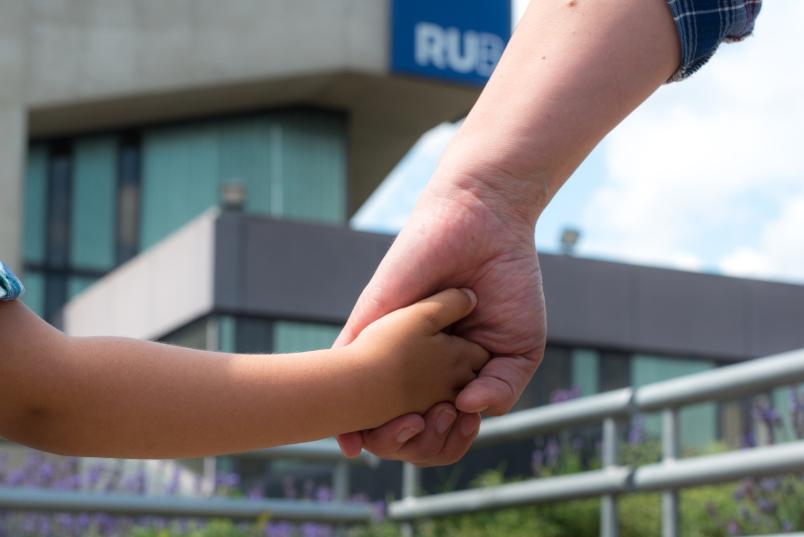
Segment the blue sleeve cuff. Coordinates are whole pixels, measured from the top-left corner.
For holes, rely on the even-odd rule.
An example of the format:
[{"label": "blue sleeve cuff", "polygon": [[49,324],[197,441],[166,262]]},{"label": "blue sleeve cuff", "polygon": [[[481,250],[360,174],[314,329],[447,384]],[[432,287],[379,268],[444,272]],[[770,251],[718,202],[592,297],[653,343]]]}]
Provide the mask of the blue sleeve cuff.
[{"label": "blue sleeve cuff", "polygon": [[761,8],[762,0],[667,0],[669,5],[681,44],[681,65],[670,81],[680,80],[690,76],[706,63],[714,54],[722,42],[738,41],[751,34],[755,20]]},{"label": "blue sleeve cuff", "polygon": [[24,292],[24,288],[19,280],[7,266],[0,261],[0,301],[11,301],[16,299]]}]

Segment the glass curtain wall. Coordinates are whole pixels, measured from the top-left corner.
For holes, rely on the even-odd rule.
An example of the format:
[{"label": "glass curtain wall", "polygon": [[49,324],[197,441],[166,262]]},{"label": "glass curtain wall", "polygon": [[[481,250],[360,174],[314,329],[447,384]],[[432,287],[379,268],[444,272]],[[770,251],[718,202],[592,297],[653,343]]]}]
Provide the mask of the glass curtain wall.
[{"label": "glass curtain wall", "polygon": [[343,114],[311,110],[287,110],[228,118],[204,120],[103,134],[36,142],[29,147],[25,183],[25,218],[23,230],[26,293],[25,302],[35,311],[53,322],[64,303],[109,271],[170,234],[207,209],[218,205],[221,185],[238,181],[246,191],[245,212],[338,225],[346,223],[346,126]]}]

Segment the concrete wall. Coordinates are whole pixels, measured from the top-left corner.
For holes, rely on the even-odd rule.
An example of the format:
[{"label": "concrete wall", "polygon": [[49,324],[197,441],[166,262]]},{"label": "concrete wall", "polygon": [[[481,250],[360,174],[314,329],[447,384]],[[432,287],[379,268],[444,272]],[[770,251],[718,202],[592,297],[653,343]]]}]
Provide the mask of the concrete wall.
[{"label": "concrete wall", "polygon": [[24,165],[24,142],[26,137],[24,95],[24,61],[27,51],[27,43],[25,37],[25,27],[19,23],[24,20],[26,9],[24,2],[9,0],[0,0],[0,64],[0,145],[0,258],[14,269],[19,271],[21,267],[20,250],[21,222],[22,214],[20,208],[22,202],[21,181]]},{"label": "concrete wall", "polygon": [[64,311],[64,329],[67,334],[78,336],[123,336],[147,339],[155,339],[190,323],[213,309],[213,275],[215,248],[215,229],[218,213],[217,209],[211,209],[155,245],[146,252],[129,261],[86,290],[67,305]]},{"label": "concrete wall", "polygon": [[0,256],[19,267],[19,183],[23,167],[20,156],[26,139],[167,121],[181,118],[296,105],[310,105],[340,109],[349,112],[349,209],[354,212],[423,132],[442,121],[452,120],[469,110],[479,89],[390,76],[388,72],[389,0],[240,0],[233,2],[205,0],[0,0],[0,129],[0,189],[4,196],[0,206]]}]

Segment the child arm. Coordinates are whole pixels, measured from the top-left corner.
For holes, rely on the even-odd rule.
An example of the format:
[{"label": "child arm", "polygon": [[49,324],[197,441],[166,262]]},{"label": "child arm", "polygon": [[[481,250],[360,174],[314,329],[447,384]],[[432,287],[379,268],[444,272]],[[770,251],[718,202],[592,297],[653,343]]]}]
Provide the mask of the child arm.
[{"label": "child arm", "polygon": [[[344,348],[284,355],[252,356],[207,352],[124,338],[71,338],[50,327],[18,302],[0,305],[0,435],[46,451],[82,455],[142,458],[178,458],[239,451],[322,438],[344,431],[373,427],[401,413],[425,408],[441,399],[451,399],[487,358],[484,350],[438,331],[467,314],[473,306],[463,293],[453,290],[446,302],[420,303],[382,318],[364,338]],[[423,374],[427,379],[421,389],[411,390]]]}]

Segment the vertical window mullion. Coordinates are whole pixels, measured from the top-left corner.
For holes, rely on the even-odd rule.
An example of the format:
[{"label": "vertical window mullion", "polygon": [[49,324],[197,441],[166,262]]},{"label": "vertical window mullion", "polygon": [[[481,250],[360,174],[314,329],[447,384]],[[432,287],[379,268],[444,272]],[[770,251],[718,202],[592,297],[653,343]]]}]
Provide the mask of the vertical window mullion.
[{"label": "vertical window mullion", "polygon": [[141,137],[137,134],[129,134],[121,138],[118,155],[118,173],[116,239],[116,256],[117,264],[121,264],[137,255],[140,241],[141,196],[141,178],[142,162]]},{"label": "vertical window mullion", "polygon": [[67,298],[67,272],[70,266],[70,247],[72,183],[72,156],[70,142],[59,142],[51,145],[48,164],[47,191],[46,255],[45,262],[47,269],[45,285],[45,305],[44,310],[45,318],[50,321],[55,320]]}]

